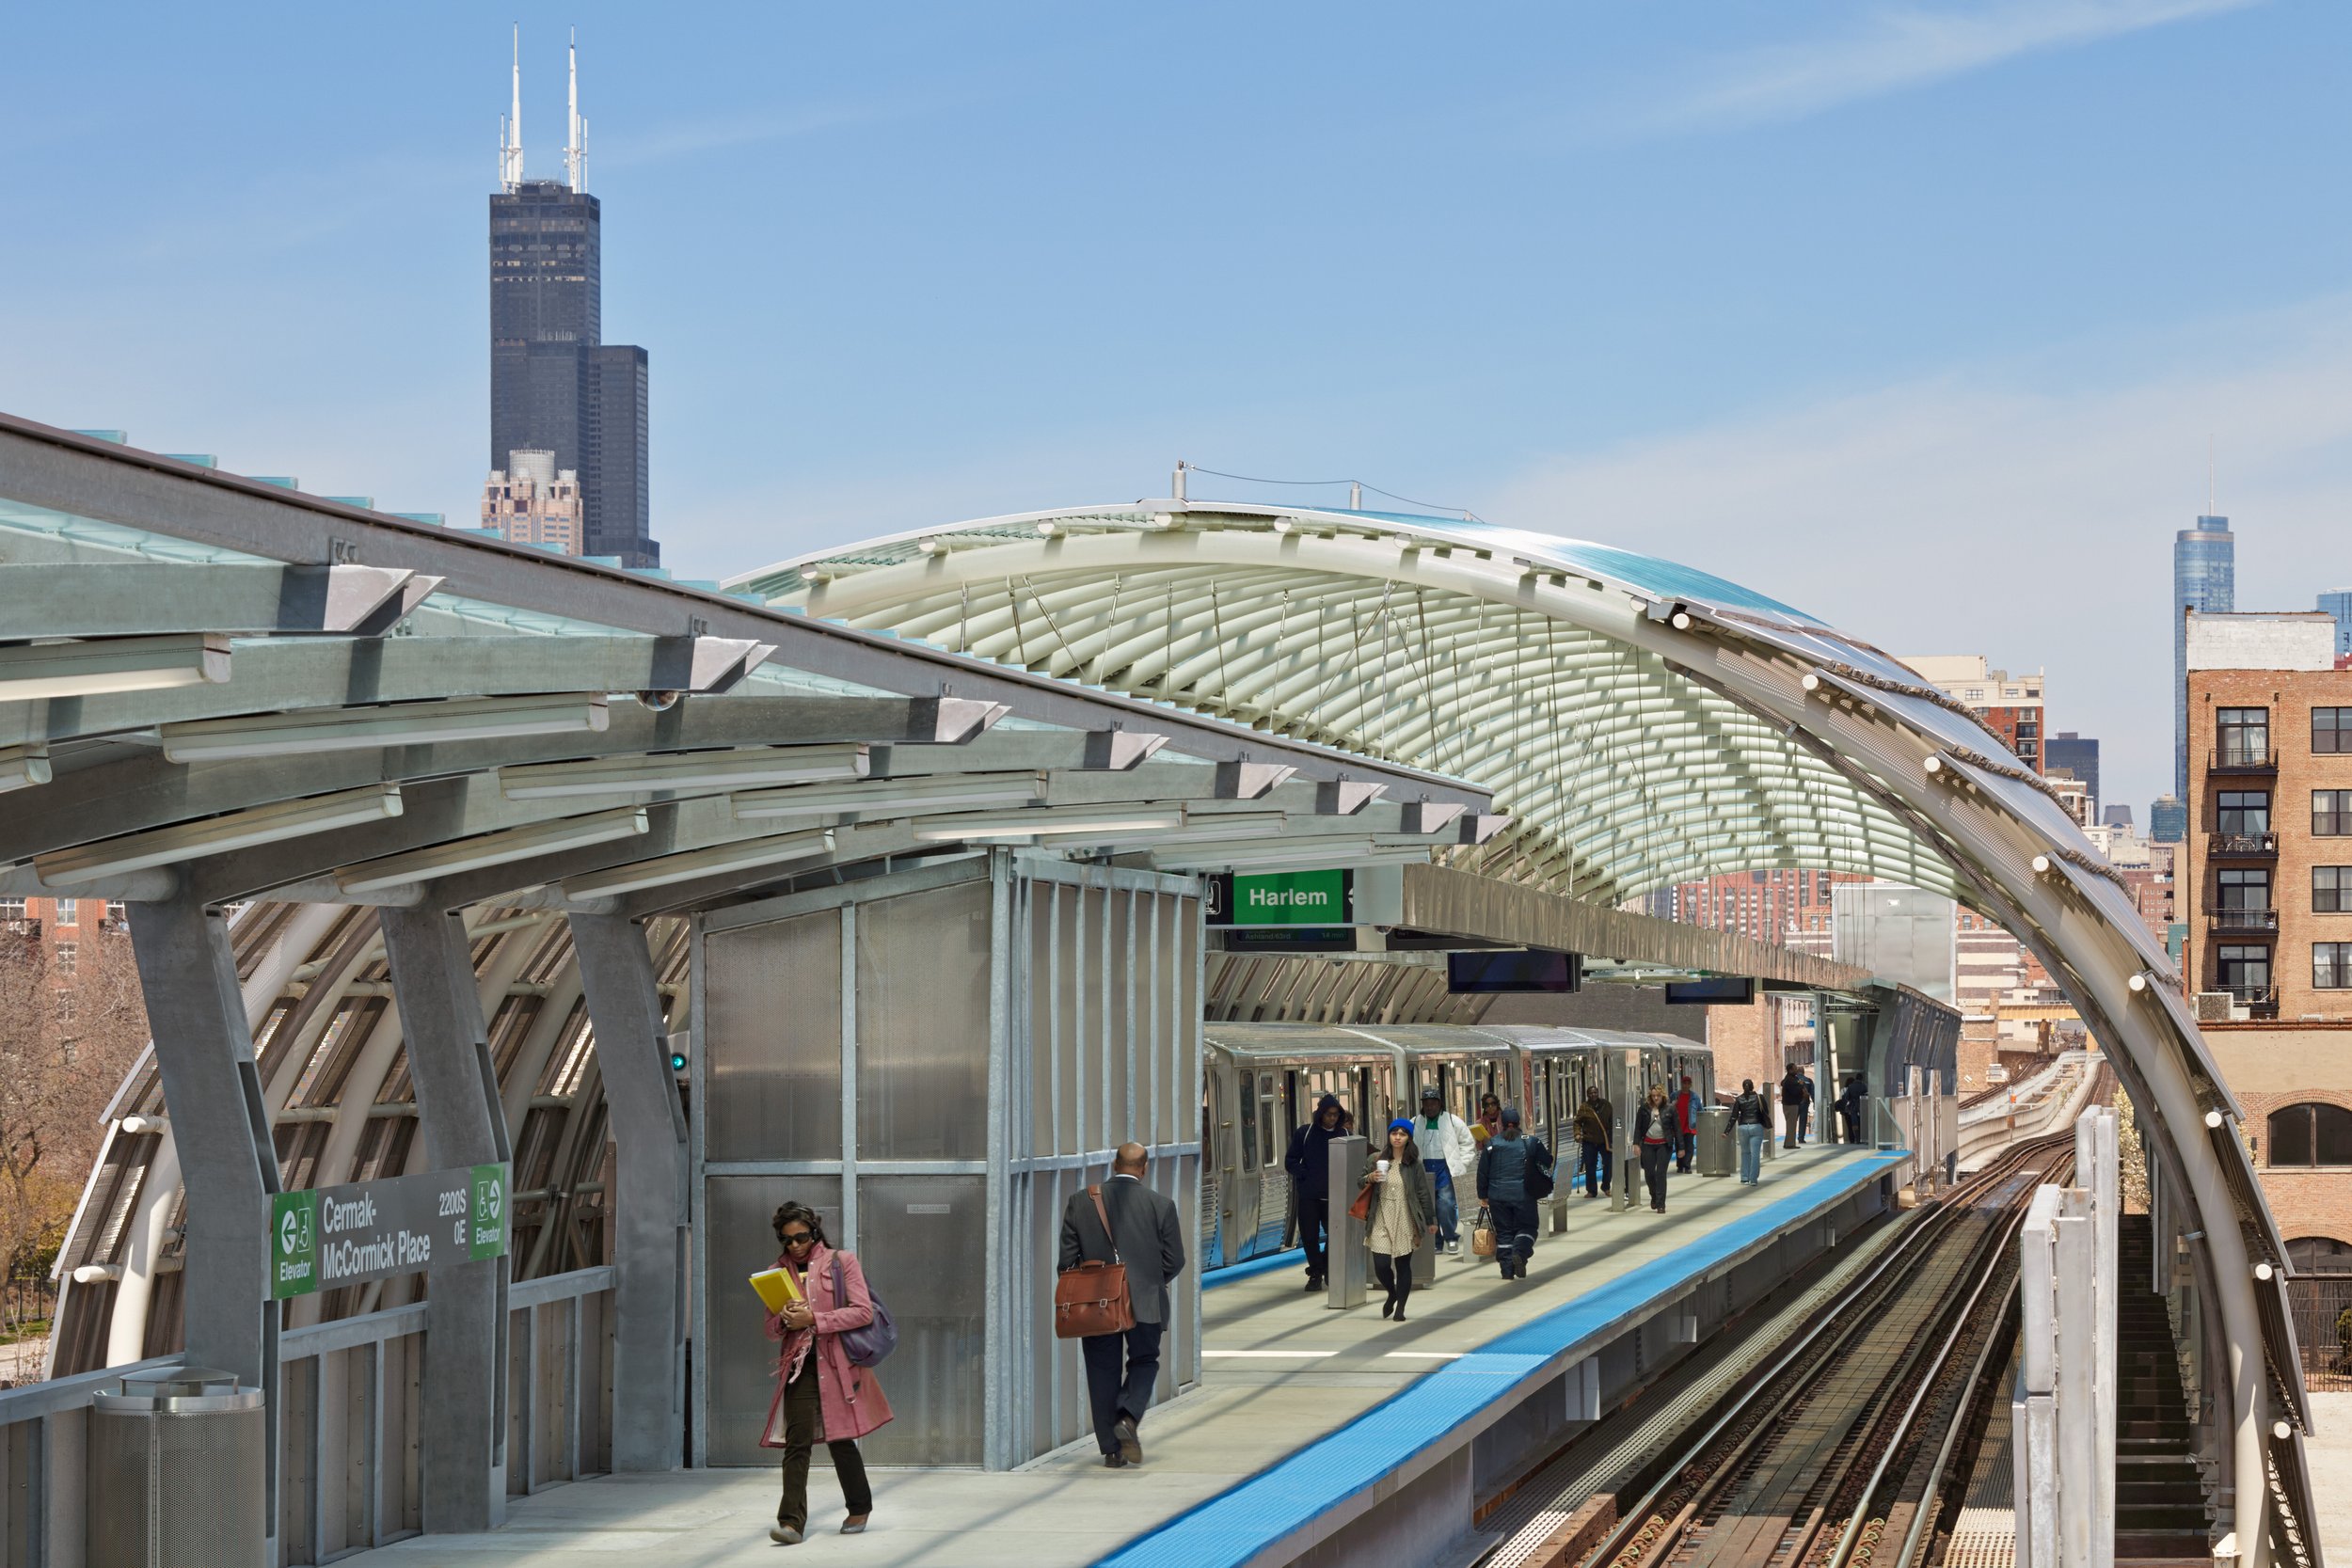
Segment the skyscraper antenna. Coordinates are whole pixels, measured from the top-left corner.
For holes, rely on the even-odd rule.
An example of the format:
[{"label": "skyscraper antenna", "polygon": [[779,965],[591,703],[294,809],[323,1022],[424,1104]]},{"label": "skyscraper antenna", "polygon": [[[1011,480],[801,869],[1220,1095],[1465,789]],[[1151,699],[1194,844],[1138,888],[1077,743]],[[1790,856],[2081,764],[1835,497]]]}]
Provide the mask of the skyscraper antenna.
[{"label": "skyscraper antenna", "polygon": [[586,122],[580,114],[578,90],[576,28],[568,49],[568,138],[564,154],[569,186],[574,193],[582,192],[585,156]]},{"label": "skyscraper antenna", "polygon": [[510,193],[517,190],[523,179],[523,156],[520,128],[519,27],[517,23],[514,28],[511,107],[505,121],[501,147],[501,178],[503,188]]},{"label": "skyscraper antenna", "polygon": [[2209,432],[2208,450],[2208,515],[2216,515],[2217,495],[2215,447],[2215,438]]}]

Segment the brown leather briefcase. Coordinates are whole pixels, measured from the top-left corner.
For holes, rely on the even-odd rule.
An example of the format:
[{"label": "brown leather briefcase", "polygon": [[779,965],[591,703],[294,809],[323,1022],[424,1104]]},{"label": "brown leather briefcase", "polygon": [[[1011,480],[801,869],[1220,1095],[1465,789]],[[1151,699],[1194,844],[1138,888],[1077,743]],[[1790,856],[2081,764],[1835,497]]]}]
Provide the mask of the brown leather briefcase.
[{"label": "brown leather briefcase", "polygon": [[1091,1184],[1088,1189],[1113,1257],[1110,1262],[1086,1260],[1057,1275],[1055,1296],[1055,1331],[1057,1338],[1067,1338],[1122,1333],[1136,1325],[1125,1266],[1119,1259],[1117,1243],[1108,1221],[1101,1184]]}]

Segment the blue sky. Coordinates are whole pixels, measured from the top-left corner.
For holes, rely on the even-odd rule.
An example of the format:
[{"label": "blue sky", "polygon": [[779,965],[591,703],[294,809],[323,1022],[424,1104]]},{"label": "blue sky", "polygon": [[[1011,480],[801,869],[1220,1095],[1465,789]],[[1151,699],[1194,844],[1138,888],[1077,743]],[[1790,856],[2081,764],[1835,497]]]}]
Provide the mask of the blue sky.
[{"label": "blue sky", "polygon": [[2106,741],[2107,798],[2144,805],[2168,776],[2169,540],[2203,504],[2210,437],[2221,506],[2240,529],[2241,605],[2295,608],[2351,577],[2352,326],[2343,102],[2352,8],[2302,0],[1580,1],[1576,4],[807,7],[14,8],[0,35],[0,408],[374,499],[389,509],[469,513],[487,466],[485,228],[513,20],[523,25],[529,166],[559,169],[564,27],[580,27],[592,187],[606,203],[606,336],[651,351],[655,528],[682,575],[717,576],[833,541],[1002,511],[1162,493],[1174,458],[1247,474],[1364,480],[1498,520],[1690,559],[1904,652],[1974,651],[2050,674],[2054,723]]}]

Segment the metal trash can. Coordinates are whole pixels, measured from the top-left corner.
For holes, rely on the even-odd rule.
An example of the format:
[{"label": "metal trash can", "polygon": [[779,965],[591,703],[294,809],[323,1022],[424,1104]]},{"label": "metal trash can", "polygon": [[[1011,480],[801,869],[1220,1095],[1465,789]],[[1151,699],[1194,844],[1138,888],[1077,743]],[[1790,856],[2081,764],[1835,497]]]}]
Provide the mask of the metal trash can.
[{"label": "metal trash can", "polygon": [[240,1390],[234,1374],[203,1369],[168,1368],[124,1375],[120,1392],[93,1395],[87,1443],[87,1560],[91,1568],[253,1568],[262,1563],[265,1544],[266,1395],[261,1389]]},{"label": "metal trash can", "polygon": [[1727,1177],[1733,1174],[1736,1163],[1732,1113],[1728,1108],[1717,1106],[1701,1110],[1697,1117],[1696,1150],[1698,1175],[1711,1177]]}]

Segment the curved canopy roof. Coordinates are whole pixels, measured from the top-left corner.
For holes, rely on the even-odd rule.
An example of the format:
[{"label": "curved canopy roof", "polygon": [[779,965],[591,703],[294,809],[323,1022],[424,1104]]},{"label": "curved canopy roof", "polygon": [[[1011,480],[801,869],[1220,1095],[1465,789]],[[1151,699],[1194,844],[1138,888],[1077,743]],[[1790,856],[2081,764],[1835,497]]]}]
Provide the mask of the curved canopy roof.
[{"label": "curved canopy roof", "polygon": [[[811,555],[737,578],[728,586],[858,627],[888,630],[1024,668],[1173,702],[1265,729],[1458,776],[1490,786],[1515,828],[1467,860],[1577,896],[1609,902],[1677,880],[1755,867],[1808,867],[1878,876],[1970,899],[1969,889],[1896,816],[1776,723],[1620,634],[1656,608],[1684,600],[1774,632],[1823,662],[1938,705],[1945,699],[1889,657],[1791,608],[1701,571],[1617,548],[1481,523],[1387,514],[1159,502],[1001,517]],[[2015,768],[1996,738],[1954,705],[1943,716],[1957,737]]]}]

